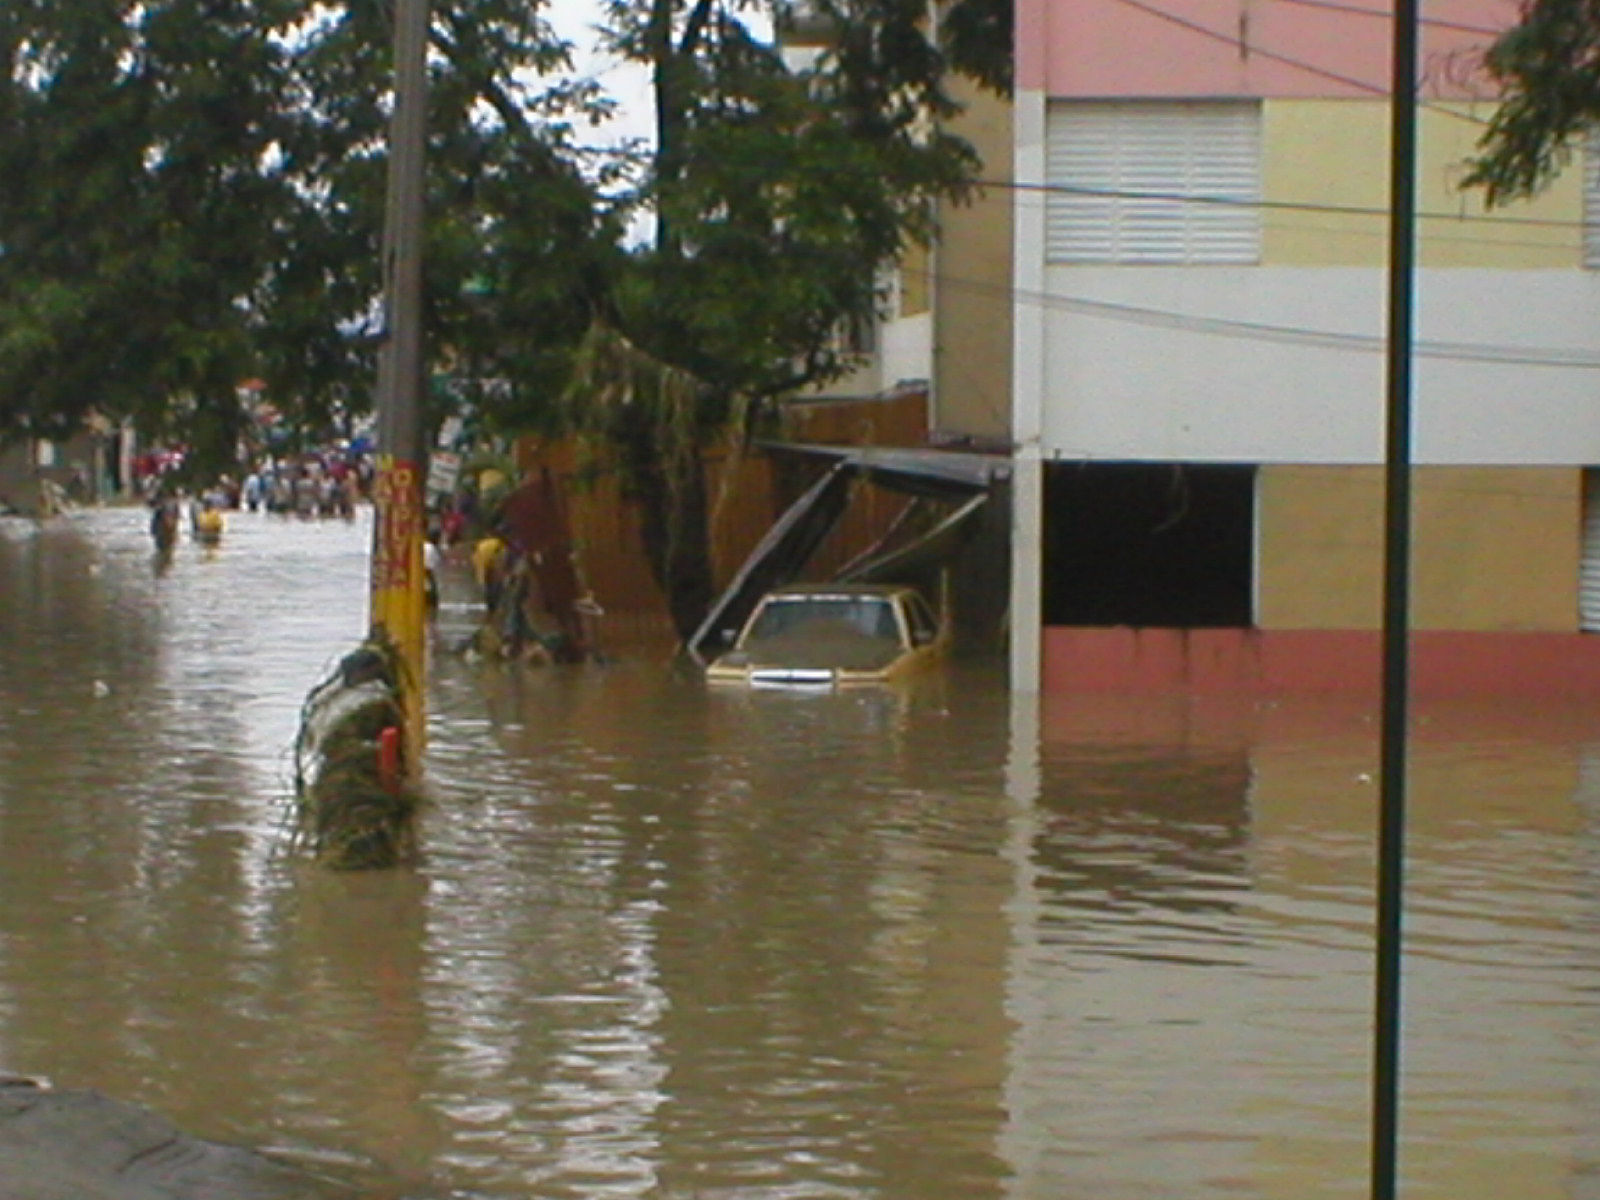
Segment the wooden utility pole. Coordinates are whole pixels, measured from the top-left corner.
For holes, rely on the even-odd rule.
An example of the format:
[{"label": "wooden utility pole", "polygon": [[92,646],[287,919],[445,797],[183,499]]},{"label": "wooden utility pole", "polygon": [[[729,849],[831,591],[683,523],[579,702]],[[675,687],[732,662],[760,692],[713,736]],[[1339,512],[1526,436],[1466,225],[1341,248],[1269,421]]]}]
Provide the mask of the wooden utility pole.
[{"label": "wooden utility pole", "polygon": [[421,323],[422,257],[426,131],[426,52],[429,15],[428,0],[396,0],[394,7],[394,105],[391,117],[386,212],[383,237],[384,339],[380,349],[377,394],[378,469],[374,496],[375,520],[371,575],[371,627],[392,641],[401,658],[406,760],[410,773],[419,769],[424,727],[424,654],[425,620],[422,544],[424,525],[420,417],[424,366]]}]

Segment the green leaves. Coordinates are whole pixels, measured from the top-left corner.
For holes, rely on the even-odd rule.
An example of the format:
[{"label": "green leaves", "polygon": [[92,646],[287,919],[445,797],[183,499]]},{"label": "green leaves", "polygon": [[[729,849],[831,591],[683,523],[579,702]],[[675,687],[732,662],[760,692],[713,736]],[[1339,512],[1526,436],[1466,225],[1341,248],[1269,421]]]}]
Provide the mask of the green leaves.
[{"label": "green leaves", "polygon": [[[703,381],[708,430],[734,394],[758,398],[835,376],[848,365],[836,329],[871,318],[883,265],[931,235],[931,200],[959,196],[976,165],[970,149],[941,125],[955,109],[944,89],[952,68],[1002,87],[1009,65],[1009,6],[994,0],[963,0],[947,9],[934,35],[922,0],[816,0],[806,25],[828,33],[809,60],[790,60],[768,28],[769,10],[731,0],[614,0],[606,10],[611,44],[652,73],[658,121],[654,144],[609,156],[575,144],[575,133],[611,110],[594,83],[572,76],[570,55],[530,0],[434,0],[431,28],[425,315],[434,369],[474,383],[488,420],[501,428],[557,422],[577,343],[599,316],[647,352]],[[137,418],[150,433],[197,405],[228,423],[240,379],[266,379],[268,399],[294,421],[314,426],[369,404],[377,342],[392,29],[385,0],[8,0],[0,19],[0,433],[69,429],[89,411]],[[653,244],[626,246],[624,231],[654,221]],[[777,27],[794,30],[797,10],[782,8]]]},{"label": "green leaves", "polygon": [[634,199],[657,218],[655,245],[631,257],[629,287],[614,293],[613,319],[640,347],[705,379],[712,392],[767,397],[836,377],[853,364],[836,333],[841,325],[870,323],[879,302],[880,273],[910,246],[930,239],[933,199],[961,196],[978,163],[970,147],[940,124],[958,110],[945,89],[955,62],[930,35],[927,6],[918,0],[822,0],[776,10],[777,33],[810,52],[789,53],[754,21],[767,13],[716,0],[641,0],[610,5],[610,42],[648,67],[656,84],[657,139],[650,171]]},{"label": "green leaves", "polygon": [[[572,414],[579,427],[603,432],[630,493],[639,498],[646,555],[681,635],[693,632],[713,594],[702,450],[777,396],[837,378],[855,363],[840,329],[869,325],[877,316],[882,275],[908,247],[931,239],[934,200],[961,197],[978,164],[971,147],[942,126],[958,110],[945,89],[952,69],[979,69],[982,55],[953,57],[933,34],[924,0],[815,0],[766,8],[731,0],[610,0],[606,43],[650,72],[657,133],[648,165],[631,198],[632,210],[653,216],[655,239],[612,266],[597,334],[586,345],[570,396],[593,411]],[[967,43],[1004,27],[1006,40],[983,69],[1009,78],[1009,7],[1005,19],[975,17],[958,39]]]},{"label": "green leaves", "polygon": [[[16,0],[0,9],[0,251],[0,432],[71,428],[90,410],[137,417],[150,433],[196,405],[232,420],[237,382],[257,375],[269,381],[269,398],[293,420],[315,423],[364,406],[371,386],[384,189],[392,29],[381,0],[328,4],[307,0]],[[530,248],[535,238],[515,231],[560,211],[563,259],[604,234],[564,145],[566,116],[591,104],[592,94],[562,78],[544,90],[540,72],[562,66],[566,51],[524,0],[445,0],[435,5],[429,152],[431,230],[440,255],[430,267],[436,313],[460,344],[501,349],[504,314],[451,309],[459,276],[484,270],[503,244]]]},{"label": "green leaves", "polygon": [[1600,117],[1600,0],[1528,0],[1521,22],[1496,41],[1485,59],[1490,73],[1505,87],[1502,102],[1480,144],[1465,185],[1484,187],[1491,205],[1534,194],[1571,159],[1575,139]]}]

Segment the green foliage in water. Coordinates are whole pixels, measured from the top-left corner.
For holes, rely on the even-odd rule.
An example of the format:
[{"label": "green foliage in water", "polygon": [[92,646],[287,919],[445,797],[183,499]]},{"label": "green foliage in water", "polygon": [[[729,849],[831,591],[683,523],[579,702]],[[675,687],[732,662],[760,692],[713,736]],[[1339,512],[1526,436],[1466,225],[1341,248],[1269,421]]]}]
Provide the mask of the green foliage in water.
[{"label": "green foliage in water", "polygon": [[390,868],[410,858],[415,850],[414,823],[421,799],[402,777],[393,787],[383,780],[379,765],[381,740],[387,728],[404,729],[398,682],[402,665],[391,643],[376,637],[351,654],[307,697],[296,747],[296,785],[293,845],[312,854],[319,863],[337,869]]}]

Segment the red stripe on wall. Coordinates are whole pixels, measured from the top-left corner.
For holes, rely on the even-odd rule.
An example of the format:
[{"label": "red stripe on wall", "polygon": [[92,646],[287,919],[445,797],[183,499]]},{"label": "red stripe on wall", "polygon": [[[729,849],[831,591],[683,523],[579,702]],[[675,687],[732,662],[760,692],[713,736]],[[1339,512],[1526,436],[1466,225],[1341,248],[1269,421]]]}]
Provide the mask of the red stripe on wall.
[{"label": "red stripe on wall", "polygon": [[[1381,680],[1381,637],[1377,631],[1274,631],[1048,627],[1043,631],[1041,687],[1048,695],[1079,691],[1263,695],[1375,692]],[[1411,636],[1410,692],[1417,697],[1528,696],[1600,699],[1600,634],[1418,631]]]}]

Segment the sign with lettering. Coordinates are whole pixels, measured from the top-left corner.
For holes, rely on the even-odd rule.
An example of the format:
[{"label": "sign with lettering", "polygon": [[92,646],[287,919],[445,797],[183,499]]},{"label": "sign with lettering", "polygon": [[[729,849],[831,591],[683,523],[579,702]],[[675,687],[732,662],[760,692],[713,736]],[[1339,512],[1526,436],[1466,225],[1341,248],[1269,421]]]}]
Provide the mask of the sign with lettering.
[{"label": "sign with lettering", "polygon": [[424,519],[416,464],[383,459],[375,483],[374,497],[376,526],[372,586],[375,591],[387,589],[405,590],[413,586],[413,574],[420,563],[420,548],[424,525]]},{"label": "sign with lettering", "polygon": [[430,455],[427,479],[427,491],[430,496],[451,494],[455,489],[459,480],[461,456],[457,453],[436,450]]}]

